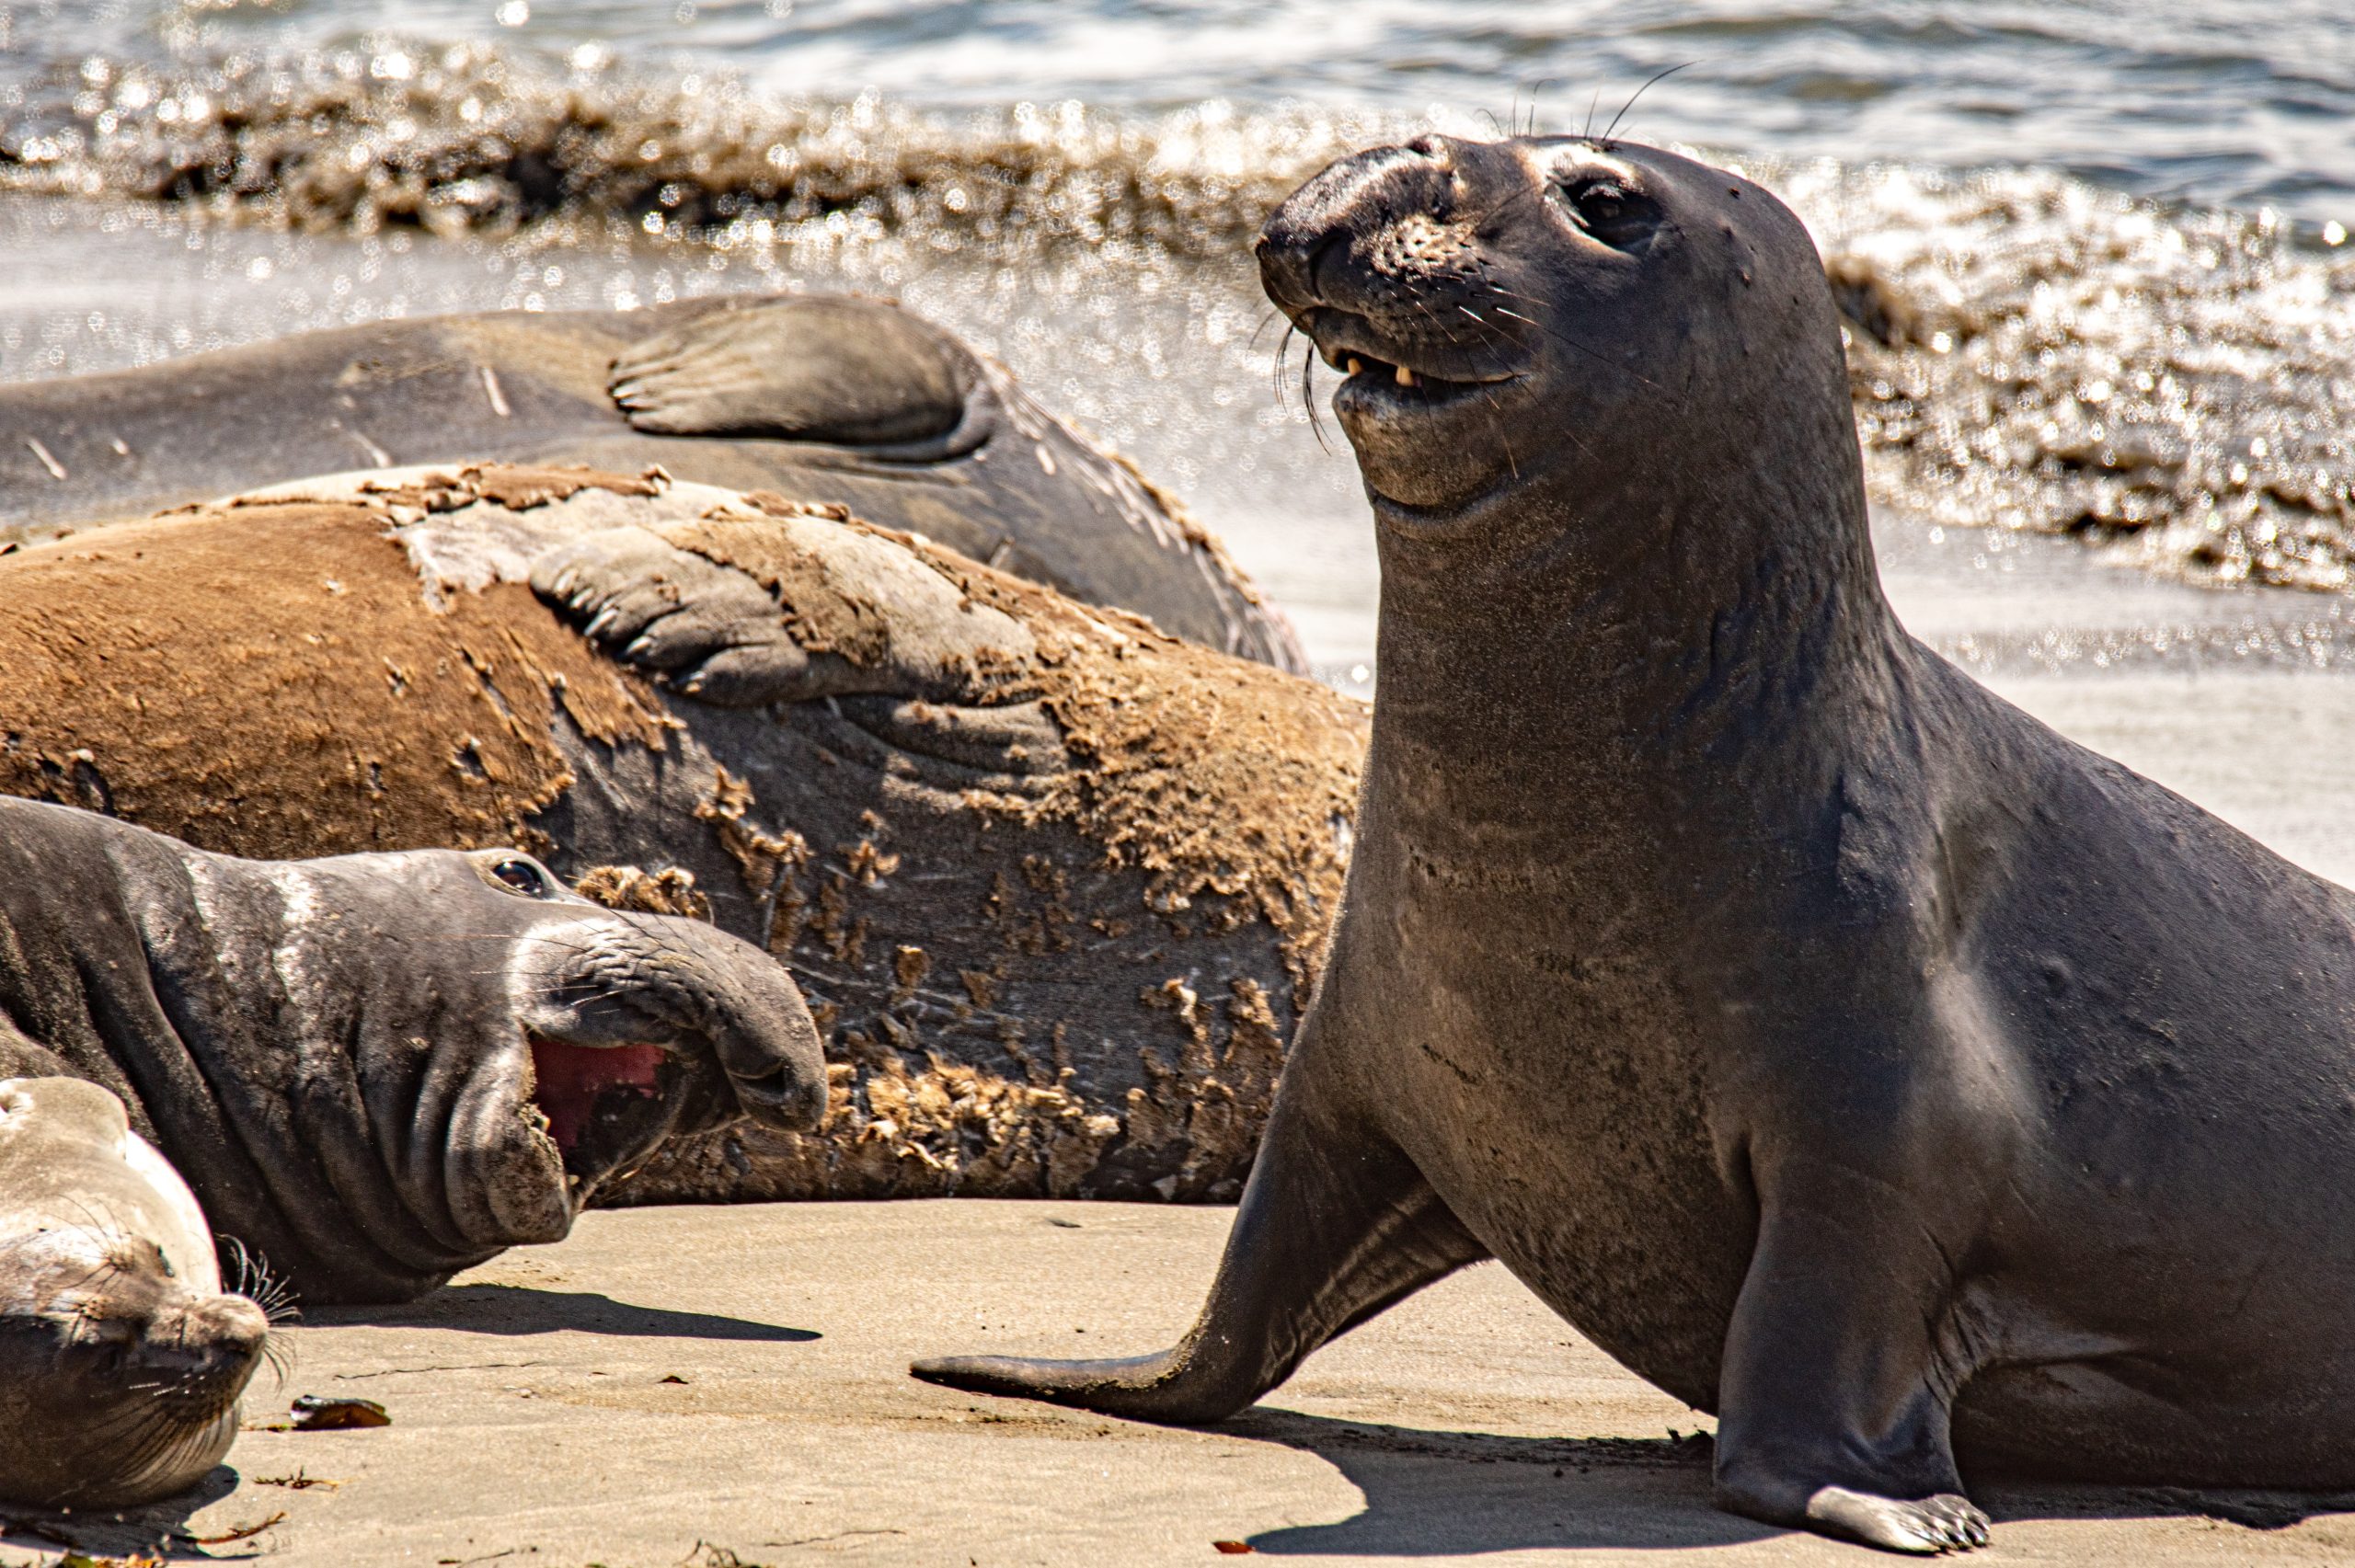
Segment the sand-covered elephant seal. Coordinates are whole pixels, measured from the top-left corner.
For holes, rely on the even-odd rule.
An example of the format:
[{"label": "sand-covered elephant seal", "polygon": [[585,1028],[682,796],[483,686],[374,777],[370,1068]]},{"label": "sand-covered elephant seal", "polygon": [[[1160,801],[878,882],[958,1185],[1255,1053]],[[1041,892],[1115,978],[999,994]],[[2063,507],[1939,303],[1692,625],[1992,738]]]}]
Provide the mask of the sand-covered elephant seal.
[{"label": "sand-covered elephant seal", "polygon": [[1294,635],[1203,530],[1128,464],[1096,449],[1034,401],[1002,366],[918,315],[884,302],[843,294],[729,295],[626,312],[476,314],[327,330],[118,372],[0,386],[0,532],[117,521],[282,480],[360,467],[468,460],[583,463],[631,474],[657,463],[683,478],[838,505],[1093,603],[1130,608],[1187,639],[1297,671],[1306,668]]},{"label": "sand-covered elephant seal", "polygon": [[1975,1468],[2112,1482],[2335,1489],[2355,1483],[2342,1413],[2355,1391],[2355,901],[2162,788],[2046,729],[1907,636],[1878,585],[1833,308],[1807,232],[1772,195],[1736,175],[1624,143],[1427,139],[1334,166],[1273,215],[1259,251],[1270,296],[1347,375],[1333,402],[1360,458],[1383,555],[1379,684],[1361,833],[1323,988],[1294,1044],[1264,1147],[1200,1323],[1174,1351],[1121,1363],[956,1359],[922,1368],[934,1379],[1168,1420],[1210,1420],[1249,1403],[1322,1342],[1465,1262],[1494,1253],[1594,1342],[1674,1395],[1717,1413],[1717,1495],[1730,1510],[1907,1551],[1969,1548],[1986,1538],[1961,1476]]},{"label": "sand-covered elephant seal", "polygon": [[262,1357],[270,1325],[261,1305],[223,1290],[212,1231],[195,1197],[167,1162],[130,1127],[121,1101],[98,1085],[69,1077],[0,1078],[0,1499],[48,1507],[133,1505],[183,1491],[214,1466],[236,1436],[238,1399]]},{"label": "sand-covered elephant seal", "polygon": [[450,468],[334,477],[0,555],[0,790],[109,811],[213,850],[274,858],[435,844],[524,846],[610,896],[684,891],[725,930],[765,944],[794,968],[828,1037],[835,1091],[826,1131],[808,1139],[747,1129],[677,1145],[621,1190],[635,1198],[1055,1195],[1198,1199],[1238,1193],[1341,880],[1364,737],[1364,706],[1311,681],[1213,652],[832,509],[667,480],[558,469]]},{"label": "sand-covered elephant seal", "polygon": [[310,1302],[408,1299],[511,1245],[558,1241],[599,1186],[645,1160],[666,1137],[749,1116],[779,1129],[814,1127],[824,1100],[823,1067],[813,1024],[787,973],[757,949],[694,921],[608,910],[567,891],[539,863],[513,850],[402,852],[295,861],[237,860],[85,810],[0,798],[0,1073],[75,1076],[108,1088],[196,1194],[213,1226]]}]

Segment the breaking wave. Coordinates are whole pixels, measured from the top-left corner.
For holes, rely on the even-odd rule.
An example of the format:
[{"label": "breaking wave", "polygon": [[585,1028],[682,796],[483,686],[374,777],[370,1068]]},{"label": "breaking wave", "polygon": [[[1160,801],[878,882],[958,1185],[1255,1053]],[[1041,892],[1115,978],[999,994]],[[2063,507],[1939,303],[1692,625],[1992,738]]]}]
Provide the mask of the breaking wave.
[{"label": "breaking wave", "polygon": [[718,72],[649,83],[616,74],[602,51],[579,50],[568,66],[530,64],[477,43],[431,51],[387,45],[374,52],[323,52],[276,63],[238,56],[202,70],[171,72],[92,57],[0,122],[0,182],[17,189],[179,201],[304,228],[417,225],[442,234],[505,230],[551,218],[607,219],[702,239],[794,237],[794,230],[924,232],[954,241],[1140,241],[1185,254],[1230,246],[1251,234],[1266,210],[1323,161],[1381,132],[1373,117],[1238,115],[1215,103],[1141,121],[1093,112],[1075,103],[951,115],[922,113],[867,96],[839,102],[766,98]]},{"label": "breaking wave", "polygon": [[[881,241],[992,265],[1068,247],[1200,266],[1206,288],[1246,289],[1234,259],[1272,204],[1331,156],[1427,125],[1480,134],[1481,124],[1303,109],[1245,110],[1214,102],[1163,113],[1113,112],[1074,102],[956,112],[922,110],[868,95],[834,102],[766,95],[718,69],[638,77],[590,45],[546,61],[473,41],[431,49],[383,42],[271,61],[238,54],[197,64],[95,57],[54,64],[0,100],[0,189],[166,201],[267,224],[367,233],[409,225],[448,235],[570,224],[696,246],[780,252]],[[2108,542],[2174,575],[2340,591],[2355,578],[2355,462],[2339,410],[2355,402],[2355,266],[2337,228],[2293,233],[2269,215],[2208,212],[2120,194],[2037,166],[1980,169],[1731,159],[1792,201],[1816,232],[1849,326],[1853,390],[1876,501],[1941,521],[2076,533]]]}]

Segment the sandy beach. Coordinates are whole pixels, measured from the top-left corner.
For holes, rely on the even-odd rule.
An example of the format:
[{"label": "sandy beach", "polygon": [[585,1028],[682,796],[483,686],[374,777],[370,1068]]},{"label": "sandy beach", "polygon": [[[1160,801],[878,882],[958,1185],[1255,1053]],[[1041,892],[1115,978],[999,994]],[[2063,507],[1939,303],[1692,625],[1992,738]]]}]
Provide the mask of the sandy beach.
[{"label": "sandy beach", "polygon": [[[487,1563],[621,1568],[839,1562],[1103,1568],[1222,1562],[1221,1540],[1309,1562],[1866,1563],[1865,1550],[1766,1528],[1710,1508],[1708,1422],[1614,1366],[1492,1263],[1459,1274],[1315,1356],[1297,1377],[1244,1416],[1207,1431],[1166,1429],[935,1388],[903,1376],[911,1355],[963,1348],[1083,1356],[1159,1347],[1189,1322],[1233,1212],[1224,1208],[949,1201],[595,1212],[562,1245],[509,1255],[410,1309],[326,1313],[290,1332],[293,1368],[279,1390],[259,1384],[247,1408],[267,1413],[298,1393],[378,1400],[394,1425],[358,1433],[247,1432],[208,1487],[178,1505],[70,1528],[92,1548],[134,1551],[167,1529],[213,1539],[283,1516],[250,1539],[201,1550],[304,1568]],[[1988,1563],[2322,1562],[2355,1553],[2355,1516],[2307,1516],[2289,1499],[1994,1487],[1979,1492],[1998,1527]],[[0,1551],[9,1567],[54,1558],[17,1533]]]},{"label": "sandy beach", "polygon": [[[1234,1212],[1223,1208],[952,1200],[592,1212],[563,1245],[513,1253],[409,1309],[319,1311],[288,1331],[292,1371],[247,1397],[252,1425],[270,1424],[297,1394],[377,1399],[394,1417],[390,1429],[333,1433],[249,1430],[206,1488],[180,1504],[71,1528],[89,1547],[120,1551],[270,1527],[201,1551],[303,1565],[523,1563],[626,1568],[828,1562],[1092,1567],[1219,1562],[1221,1540],[1304,1562],[1864,1562],[1863,1550],[1756,1526],[1709,1507],[1709,1421],[1614,1366],[1493,1263],[1466,1270],[1327,1348],[1251,1413],[1209,1431],[1172,1430],[933,1388],[903,1375],[911,1356],[957,1349],[1088,1356],[1156,1349],[1189,1322]],[[2355,877],[2345,822],[2355,813],[2355,702],[2340,670],[2267,656],[2292,635],[2326,642],[2338,606],[2309,596],[2226,593],[2139,581],[2074,545],[1983,539],[1954,537],[1955,550],[1997,547],[1984,570],[1924,569],[1902,541],[1884,539],[1891,596],[1924,635],[1978,651],[1996,689],[2065,731],[2168,783],[2292,857],[2339,880]],[[2355,1551],[2355,1521],[2284,1497],[1990,1486],[1978,1494],[1999,1525],[1990,1563],[2334,1562]],[[50,1562],[56,1548],[18,1533],[0,1544],[0,1564]],[[2057,608],[2074,612],[2069,635],[2045,641]]]}]

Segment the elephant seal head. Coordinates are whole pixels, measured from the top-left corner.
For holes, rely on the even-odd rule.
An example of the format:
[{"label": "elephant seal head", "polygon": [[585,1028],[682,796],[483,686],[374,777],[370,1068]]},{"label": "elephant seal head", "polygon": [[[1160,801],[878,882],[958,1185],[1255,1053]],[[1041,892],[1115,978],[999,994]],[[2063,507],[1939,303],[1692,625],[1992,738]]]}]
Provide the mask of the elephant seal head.
[{"label": "elephant seal head", "polygon": [[154,1148],[129,1127],[123,1104],[100,1085],[66,1078],[0,1079],[0,1498],[43,1506],[131,1505],[181,1491],[216,1465],[237,1433],[237,1401],[263,1356],[270,1326],[264,1309],[245,1296],[223,1293],[212,1237],[193,1195]]},{"label": "elephant seal head", "polygon": [[[605,909],[572,893],[537,861],[517,851],[420,851],[289,862],[236,861],[153,840],[183,860],[181,892],[154,876],[140,880],[154,895],[138,914],[155,982],[177,1035],[202,1065],[236,1150],[214,1158],[201,1136],[165,1137],[201,1193],[236,1187],[243,1171],[258,1174],[269,1203],[229,1192],[215,1213],[223,1230],[248,1239],[307,1301],[406,1299],[509,1246],[558,1241],[603,1184],[641,1162],[667,1138],[746,1117],[784,1131],[814,1128],[825,1107],[825,1073],[817,1030],[789,974],[759,948],[693,920]],[[171,1110],[149,1105],[162,1127]]]}]

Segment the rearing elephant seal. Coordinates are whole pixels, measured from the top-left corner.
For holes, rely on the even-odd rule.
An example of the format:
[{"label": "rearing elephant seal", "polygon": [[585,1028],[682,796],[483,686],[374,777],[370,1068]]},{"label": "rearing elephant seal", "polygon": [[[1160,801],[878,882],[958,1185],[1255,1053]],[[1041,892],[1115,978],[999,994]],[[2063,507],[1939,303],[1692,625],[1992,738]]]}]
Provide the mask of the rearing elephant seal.
[{"label": "rearing elephant seal", "polygon": [[0,1078],[0,1499],[45,1506],[128,1505],[172,1494],[195,1482],[226,1453],[237,1432],[236,1402],[261,1358],[270,1323],[261,1307],[244,1296],[223,1293],[211,1230],[191,1192],[155,1150],[129,1127],[121,1101],[96,1084],[67,1078]]},{"label": "rearing elephant seal", "polygon": [[1298,672],[1306,665],[1289,624],[1264,603],[1213,539],[1126,464],[1095,449],[1033,400],[1005,368],[908,310],[851,295],[713,297],[627,313],[494,313],[392,322],[306,334],[126,371],[0,386],[0,531],[119,521],[278,481],[360,467],[468,460],[585,464],[631,474],[658,464],[684,479],[837,505],[1093,603],[1130,608],[1180,637]]},{"label": "rearing elephant seal", "polygon": [[404,1300],[511,1245],[558,1241],[600,1186],[646,1160],[664,1139],[750,1116],[780,1130],[812,1127],[824,1104],[824,1075],[815,1027],[787,972],[755,949],[696,921],[606,910],[564,890],[542,865],[514,851],[428,851],[286,862],[236,860],[83,810],[0,799],[0,1074],[74,1076],[105,1086],[192,1188],[212,1222],[311,1302]]},{"label": "rearing elephant seal", "polygon": [[1424,140],[1350,158],[1314,179],[1270,219],[1258,249],[1269,293],[1347,376],[1333,403],[1360,458],[1383,555],[1379,684],[1360,836],[1325,979],[1291,1054],[1263,1149],[1200,1322],[1174,1350],[1123,1362],[954,1359],[919,1365],[927,1379],[1165,1421],[1212,1421],[1251,1402],[1326,1340],[1462,1265],[1493,1253],[1598,1345],[1675,1396],[1717,1413],[1717,1496],[1732,1511],[1912,1552],[1980,1545],[1987,1523],[1961,1496],[1960,1464],[2113,1482],[2330,1489],[2355,1484],[2344,1416],[2355,1387],[2355,901],[2175,795],[2026,717],[1905,635],[1878,589],[1833,308],[1806,231],[1759,186],[1660,151],[1580,139]]}]

